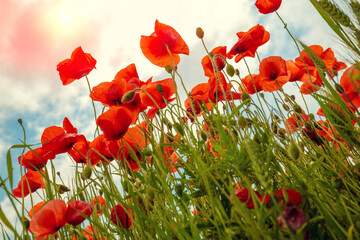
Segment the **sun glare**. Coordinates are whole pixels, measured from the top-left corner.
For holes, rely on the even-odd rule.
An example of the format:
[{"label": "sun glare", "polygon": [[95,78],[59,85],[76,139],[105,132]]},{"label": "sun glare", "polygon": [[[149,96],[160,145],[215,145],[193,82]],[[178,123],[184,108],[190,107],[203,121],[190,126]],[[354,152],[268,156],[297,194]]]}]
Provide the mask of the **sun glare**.
[{"label": "sun glare", "polygon": [[51,11],[49,11],[45,18],[46,24],[48,29],[51,34],[57,38],[75,38],[78,33],[80,29],[80,19],[73,13],[63,7],[57,6],[59,7],[55,8]]}]

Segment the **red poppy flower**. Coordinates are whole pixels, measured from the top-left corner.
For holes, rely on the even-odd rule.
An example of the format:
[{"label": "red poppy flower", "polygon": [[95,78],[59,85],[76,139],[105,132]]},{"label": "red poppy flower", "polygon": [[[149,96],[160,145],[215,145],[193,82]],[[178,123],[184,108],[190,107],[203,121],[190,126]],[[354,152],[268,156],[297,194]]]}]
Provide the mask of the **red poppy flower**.
[{"label": "red poppy flower", "polygon": [[132,220],[127,213],[132,214],[130,210],[128,208],[126,212],[122,205],[118,204],[111,210],[111,221],[118,226],[123,228],[126,229],[130,228],[132,224]]},{"label": "red poppy flower", "polygon": [[227,54],[227,57],[230,59],[235,56],[235,62],[239,62],[243,57],[255,57],[255,53],[258,47],[266,43],[270,38],[270,33],[265,30],[263,26],[257,25],[246,32],[238,32],[237,35],[239,38],[237,42],[233,47]]},{"label": "red poppy flower", "polygon": [[49,234],[52,234],[56,232],[66,224],[65,217],[67,209],[66,204],[63,200],[59,199],[55,199],[48,202],[39,210],[34,214],[30,221],[29,229],[32,233],[36,234],[37,238],[43,237]]},{"label": "red poppy flower", "polygon": [[57,71],[59,71],[60,78],[63,84],[63,85],[67,85],[78,79],[79,79],[89,74],[95,67],[97,61],[88,53],[84,53],[81,47],[78,47],[73,51],[70,59],[67,59],[61,62],[57,65]]},{"label": "red poppy flower", "polygon": [[268,14],[273,12],[279,9],[279,8],[281,4],[282,0],[257,0],[255,4],[255,5],[258,9],[260,13],[264,14]]},{"label": "red poppy flower", "polygon": [[218,72],[220,73],[211,76],[208,81],[208,89],[209,87],[208,94],[208,99],[214,103],[217,101],[215,100],[221,101],[228,100],[232,100],[240,99],[242,94],[232,91],[231,90],[232,85],[226,81],[224,74],[222,72]]},{"label": "red poppy flower", "polygon": [[[275,196],[277,201],[282,203],[283,206],[285,203],[284,199],[291,203],[296,205],[300,205],[301,203],[301,195],[298,191],[291,189],[286,189],[285,191],[287,197],[285,198],[284,191],[284,190],[278,190],[274,192],[274,196]],[[267,204],[269,204],[271,196],[269,195],[268,194],[265,198],[266,205]]]},{"label": "red poppy flower", "polygon": [[96,164],[100,161],[105,164],[107,164],[117,158],[120,152],[120,147],[118,141],[119,140],[113,141],[107,140],[105,136],[101,134],[92,141],[89,145],[89,158],[92,165]]},{"label": "red poppy flower", "polygon": [[83,231],[83,233],[87,240],[106,240],[106,237],[102,237],[100,234],[99,229],[96,227],[94,227],[94,231],[91,225],[88,225]]},{"label": "red poppy flower", "polygon": [[239,91],[242,92],[246,92],[250,94],[254,94],[263,90],[259,83],[260,77],[259,79],[259,74],[250,74],[252,75],[247,75],[246,77],[242,79],[242,83],[239,87]]},{"label": "red poppy flower", "polygon": [[[248,188],[240,188],[242,189],[237,189],[235,192],[235,194],[238,199],[241,203],[246,203],[246,207],[250,209],[255,207],[254,202]],[[256,196],[259,198],[260,202],[261,202],[263,197],[257,191],[253,190]]]},{"label": "red poppy flower", "polygon": [[323,81],[317,71],[312,72],[316,75],[314,75],[304,74],[300,80],[303,83],[300,88],[300,92],[303,94],[310,94],[315,92],[319,90],[323,84]]},{"label": "red poppy flower", "polygon": [[[171,97],[175,94],[175,90],[176,86],[175,87],[173,79],[170,78],[159,81],[150,83],[143,87],[143,90],[147,92],[147,94],[142,91],[141,90],[140,95],[141,101],[143,105],[151,107],[151,108],[148,112],[148,116],[149,118],[153,118],[158,110],[158,106],[161,109],[165,108],[168,103],[169,103],[176,99]],[[149,94],[152,98],[148,97]],[[159,91],[160,89],[161,93]]]},{"label": "red poppy flower", "polygon": [[80,200],[72,200],[68,203],[68,207],[66,212],[65,217],[66,222],[70,224],[75,226],[80,224],[86,219],[85,216],[90,217],[91,213],[92,215],[93,208],[91,204]]},{"label": "red poppy flower", "polygon": [[[180,62],[180,58],[179,54],[184,54],[189,55],[189,49],[187,45],[176,30],[171,27],[156,20],[155,25],[155,32],[148,36],[141,36],[140,45],[142,51],[145,57],[152,63],[160,67],[165,67],[169,65],[173,66],[173,60],[176,66]],[[169,53],[170,50],[171,56]]]},{"label": "red poppy flower", "polygon": [[93,204],[95,207],[97,213],[100,217],[103,213],[103,208],[107,207],[106,206],[106,200],[100,195],[99,195],[94,198],[93,199]]},{"label": "red poppy flower", "polygon": [[289,74],[286,67],[286,63],[285,60],[278,56],[271,56],[263,59],[260,64],[259,75],[259,84],[262,89],[267,92],[271,92],[279,90],[283,85],[289,81]]},{"label": "red poppy flower", "polygon": [[[225,57],[226,59],[226,46],[220,46],[215,48],[210,52],[212,53],[214,57],[213,60],[216,65],[218,71],[220,71],[225,67],[226,63],[224,59]],[[201,62],[203,67],[205,76],[211,77],[210,76],[214,75],[215,70],[214,72],[213,64],[209,56],[208,55],[204,57]]]},{"label": "red poppy flower", "polygon": [[122,161],[127,161],[123,164],[129,164],[129,167],[134,171],[138,171],[139,169],[138,161],[142,162],[142,157],[139,151],[144,149],[149,143],[146,138],[147,132],[146,130],[147,126],[145,121],[140,124],[128,129],[127,133],[119,140],[119,145],[122,150],[119,153],[118,158]]},{"label": "red poppy flower", "polygon": [[[296,232],[296,230],[300,229],[307,220],[307,218],[305,214],[302,210],[297,208],[292,205],[287,205],[285,208],[285,209],[282,214],[285,219],[287,223],[288,224],[285,223],[284,219],[280,216],[279,215],[278,220],[279,226],[285,229],[287,229],[287,225],[289,226],[291,230],[291,231]],[[305,239],[307,239],[306,236]]]},{"label": "red poppy flower", "polygon": [[125,68],[120,70],[116,75],[113,81],[109,82],[103,82],[93,88],[89,96],[95,101],[100,101],[103,105],[108,106],[123,106],[128,108],[133,114],[134,118],[132,123],[135,123],[137,119],[138,113],[143,112],[146,108],[141,102],[138,90],[134,92],[134,96],[130,99],[126,99],[125,103],[123,98],[126,94],[151,82],[151,78],[146,82],[141,81],[138,76],[135,64],[130,64]]},{"label": "red poppy flower", "polygon": [[28,169],[35,171],[43,168],[46,164],[48,160],[53,159],[55,158],[55,154],[52,153],[48,151],[45,151],[42,147],[38,147],[40,148],[32,149],[27,152],[22,156],[19,156],[18,159],[19,163]]},{"label": "red poppy flower", "polygon": [[117,107],[118,106],[112,106],[105,112],[100,115],[97,120],[97,123],[103,132],[104,135],[107,140],[117,140],[125,134],[132,121],[132,115],[130,111],[126,108],[121,106]]},{"label": "red poppy flower", "polygon": [[[26,197],[30,192],[34,192],[38,189],[40,188],[44,188],[43,176],[40,172],[36,171],[29,170],[28,169],[26,174],[22,176],[22,178],[19,183],[17,188],[13,189],[13,195],[20,198],[22,197]],[[45,174],[44,170],[40,171],[44,174]],[[23,187],[23,191],[22,193],[22,189]]]},{"label": "red poppy flower", "polygon": [[302,114],[296,113],[294,112],[290,117],[286,119],[285,124],[285,128],[291,133],[293,133],[305,125],[303,124],[309,120],[307,113],[306,115],[305,112]]},{"label": "red poppy flower", "polygon": [[77,129],[73,127],[70,121],[65,116],[63,123],[63,127],[53,126],[46,128],[43,133],[41,137],[42,147],[45,151],[48,151],[56,155],[70,151],[75,143],[78,141],[84,141],[86,137],[77,134]]},{"label": "red poppy flower", "polygon": [[32,217],[36,212],[40,210],[45,203],[46,202],[42,201],[38,203],[33,206],[33,207],[28,213],[29,218],[33,218]]},{"label": "red poppy flower", "polygon": [[[192,116],[190,115],[201,115],[201,108],[199,107],[205,107],[202,105],[209,103],[209,84],[207,83],[201,83],[197,85],[190,91],[190,98],[185,100],[185,104],[186,110],[189,114],[186,115],[191,119],[192,122],[194,120]],[[208,109],[212,108],[211,104],[209,104]]]},{"label": "red poppy flower", "polygon": [[87,163],[87,155],[89,148],[89,140],[88,142],[85,138],[81,138],[83,139],[79,139],[73,146],[72,149],[68,151],[69,155],[72,157],[75,162],[80,163]]},{"label": "red poppy flower", "polygon": [[359,95],[360,89],[360,72],[359,70],[356,66],[352,66],[345,71],[341,77],[340,82],[340,87],[341,85],[347,97],[343,96],[343,99],[347,102],[348,102],[347,98],[353,103],[356,108],[360,108],[360,93]]},{"label": "red poppy flower", "polygon": [[289,72],[290,72],[289,82],[292,82],[297,81],[301,79],[305,72],[300,69],[295,63],[294,61],[290,60],[286,60],[286,67],[288,71]]},{"label": "red poppy flower", "polygon": [[[324,63],[330,74],[331,72],[332,74],[332,70],[337,70],[342,69],[347,66],[342,62],[338,62],[336,58],[335,57],[334,52],[329,48],[324,51],[322,47],[319,45],[313,45],[308,47],[324,62]],[[317,71],[315,64],[308,54],[303,50],[300,55],[300,56],[295,59],[295,64],[305,73],[307,73],[306,67],[309,70],[311,75],[316,76],[316,72],[315,74],[314,71]]]}]

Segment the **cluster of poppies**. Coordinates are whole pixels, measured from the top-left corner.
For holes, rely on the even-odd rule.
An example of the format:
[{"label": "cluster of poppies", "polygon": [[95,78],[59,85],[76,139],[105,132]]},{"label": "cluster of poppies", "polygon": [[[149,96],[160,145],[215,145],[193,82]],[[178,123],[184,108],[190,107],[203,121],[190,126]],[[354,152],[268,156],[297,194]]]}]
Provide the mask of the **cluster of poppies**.
[{"label": "cluster of poppies", "polygon": [[[58,154],[68,153],[76,163],[93,166],[100,162],[106,164],[114,160],[122,161],[123,166],[137,172],[140,167],[139,163],[143,161],[141,152],[148,147],[148,127],[145,121],[138,124],[140,113],[145,113],[148,119],[154,118],[159,111],[175,100],[176,86],[173,77],[154,82],[151,76],[147,81],[140,81],[135,64],[131,64],[117,72],[112,81],[102,82],[91,89],[90,98],[102,104],[106,110],[96,118],[96,122],[102,132],[90,142],[72,124],[68,118],[64,118],[62,126],[50,126],[43,131],[40,141],[41,147],[29,150],[18,158],[19,163],[26,168],[26,172],[13,192],[14,197],[24,197],[40,188],[44,188],[48,177],[43,169],[49,160],[54,160]],[[184,104],[187,112],[187,118],[193,121],[204,109],[211,110],[217,102],[241,99],[244,93],[253,94],[261,91],[270,92],[279,90],[288,82],[302,81],[301,92],[307,94],[315,92],[323,86],[318,67],[308,53],[304,51],[294,60],[285,60],[278,56],[271,56],[263,59],[260,63],[258,74],[250,74],[242,78],[237,92],[228,81],[226,74],[232,77],[237,71],[227,62],[233,58],[236,63],[247,57],[255,57],[257,49],[270,40],[270,34],[263,26],[257,25],[247,31],[237,33],[238,40],[228,52],[226,46],[218,46],[201,60],[205,76],[208,77],[208,81],[197,85],[192,89]],[[93,206],[106,204],[104,199],[100,195],[93,204],[78,200],[70,200],[67,204],[61,198],[39,203],[29,212],[30,222],[29,231],[35,234],[39,239],[56,232],[67,224],[78,225],[95,213],[102,214],[98,209],[94,211]],[[155,32],[148,36],[141,36],[140,47],[145,57],[155,65],[166,68],[170,74],[175,72],[180,60],[179,54],[189,55],[189,47],[174,28],[155,20]],[[241,188],[235,191],[235,196],[250,209],[255,207],[253,196],[258,196],[258,202],[265,202],[266,206],[270,206],[274,197],[278,202],[287,203],[283,215],[293,232],[306,221],[306,215],[296,207],[302,202],[300,193],[291,189],[275,191],[273,195],[263,196],[256,191]],[[72,52],[71,57],[59,63],[57,67],[63,85],[67,85],[89,74],[95,67],[97,61],[79,47]],[[359,70],[354,66],[346,70],[341,77],[339,93],[352,111],[360,107],[359,84]],[[331,48],[324,50],[320,45],[314,45],[309,48],[321,61],[326,68],[320,70],[333,77],[337,72],[346,68],[345,63],[337,61]],[[127,230],[132,226],[133,214],[122,202],[112,208],[110,216],[112,223]],[[285,121],[286,129],[292,133],[303,127],[311,118],[301,109]],[[267,14],[275,11],[281,6],[281,0],[257,0],[256,5],[260,13]],[[329,129],[329,125],[324,122],[318,121],[321,126],[313,138],[307,127],[302,131],[314,141],[322,141],[314,138],[318,135],[334,140],[334,129]],[[177,159],[174,147],[170,146],[163,147],[164,159],[169,167],[170,172],[176,171],[175,163]],[[90,240],[94,230],[90,224],[84,231]],[[283,218],[279,218],[279,225],[285,227]],[[198,32],[198,37],[203,38],[203,33],[201,28]],[[171,143],[169,139],[164,139],[164,143]],[[182,118],[183,123],[188,119]]]}]

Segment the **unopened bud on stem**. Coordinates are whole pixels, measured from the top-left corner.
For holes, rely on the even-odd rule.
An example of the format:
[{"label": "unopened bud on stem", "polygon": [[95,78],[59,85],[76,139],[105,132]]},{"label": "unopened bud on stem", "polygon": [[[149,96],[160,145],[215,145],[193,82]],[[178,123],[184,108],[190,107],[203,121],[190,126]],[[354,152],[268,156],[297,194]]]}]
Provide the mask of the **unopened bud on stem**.
[{"label": "unopened bud on stem", "polygon": [[198,38],[202,39],[204,36],[204,32],[201,27],[198,27],[196,30],[196,34]]}]

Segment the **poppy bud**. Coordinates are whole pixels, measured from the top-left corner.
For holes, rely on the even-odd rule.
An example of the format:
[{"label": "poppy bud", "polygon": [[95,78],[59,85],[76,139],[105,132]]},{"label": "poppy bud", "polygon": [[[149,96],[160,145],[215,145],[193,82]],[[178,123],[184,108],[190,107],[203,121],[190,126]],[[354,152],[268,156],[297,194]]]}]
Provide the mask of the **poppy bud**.
[{"label": "poppy bud", "polygon": [[247,123],[246,119],[244,118],[246,117],[240,116],[238,120],[239,126],[242,130],[243,129],[246,127]]},{"label": "poppy bud", "polygon": [[141,195],[136,195],[135,199],[138,205],[142,206],[143,204],[144,206],[144,202],[143,199]]},{"label": "poppy bud", "polygon": [[290,99],[294,101],[295,99],[295,95],[290,95]]},{"label": "poppy bud", "polygon": [[277,135],[280,137],[285,139],[286,135],[286,132],[284,128],[280,128],[278,131]]},{"label": "poppy bud", "polygon": [[303,112],[302,108],[298,105],[296,103],[296,106],[295,104],[293,108],[295,112],[302,114]]},{"label": "poppy bud", "polygon": [[313,130],[312,129],[312,127],[310,123],[306,122],[304,124],[306,129],[309,131]]},{"label": "poppy bud", "polygon": [[209,54],[210,59],[211,57],[212,59],[214,55],[211,51]]},{"label": "poppy bud", "polygon": [[235,69],[235,75],[239,76],[240,74],[239,70],[237,69]]},{"label": "poppy bud", "polygon": [[205,132],[203,130],[202,132],[201,130],[200,135],[203,141],[206,141],[207,140],[207,136]]},{"label": "poppy bud", "polygon": [[158,92],[161,94],[163,93],[163,86],[160,84],[159,83],[156,87]]},{"label": "poppy bud", "polygon": [[340,84],[336,83],[335,82],[335,87],[336,91],[337,91],[342,94],[344,94],[344,90],[342,86]]},{"label": "poppy bud", "polygon": [[151,156],[152,155],[152,151],[149,149],[144,149],[143,152],[144,156]]},{"label": "poppy bud", "polygon": [[147,194],[148,198],[150,201],[154,199],[155,197],[155,191],[152,189],[151,189],[147,191]]},{"label": "poppy bud", "polygon": [[22,125],[22,119],[19,119],[17,120],[20,125]]},{"label": "poppy bud", "polygon": [[64,185],[60,184],[61,185],[57,185],[59,186],[59,190],[58,190],[60,194],[64,193],[65,192],[69,192],[71,189]]},{"label": "poppy bud", "polygon": [[227,64],[226,69],[227,74],[231,77],[233,77],[235,73],[235,69],[234,68],[231,64]]},{"label": "poppy bud", "polygon": [[170,74],[171,74],[173,69],[172,68],[170,65],[167,65],[165,68],[166,71]]},{"label": "poppy bud", "polygon": [[277,133],[278,129],[278,124],[277,126],[276,122],[272,122],[271,124],[272,132]]},{"label": "poppy bud", "polygon": [[28,229],[30,224],[30,223],[29,219],[25,217],[21,217],[20,219],[26,229]]},{"label": "poppy bud", "polygon": [[244,102],[248,100],[250,101],[251,99],[250,95],[246,92],[243,92],[242,95],[242,101],[244,101]]},{"label": "poppy bud", "polygon": [[85,180],[90,178],[92,174],[92,170],[91,166],[87,165],[86,165],[82,173],[81,174],[82,179]]},{"label": "poppy bud", "polygon": [[289,146],[288,151],[290,155],[294,160],[298,160],[300,157],[300,150],[296,143],[292,142],[291,142]]},{"label": "poppy bud", "polygon": [[185,132],[184,134],[184,131],[182,127],[179,123],[175,122],[174,121],[173,126],[175,130],[179,135],[184,136]]},{"label": "poppy bud", "polygon": [[290,110],[289,106],[284,103],[282,106],[284,109],[284,110],[289,111]]},{"label": "poppy bud", "polygon": [[182,197],[183,191],[183,186],[180,184],[176,184],[175,186],[175,190],[176,194],[180,197]]},{"label": "poppy bud", "polygon": [[135,95],[135,91],[130,91],[125,94],[124,95],[121,100],[121,103],[125,103],[129,102],[133,99]]},{"label": "poppy bud", "polygon": [[198,27],[196,30],[196,36],[201,39],[204,37],[204,32],[201,27]]},{"label": "poppy bud", "polygon": [[[85,197],[83,193],[84,192],[80,192],[78,195],[80,200],[85,201]],[[80,189],[79,191],[81,191]]]}]

